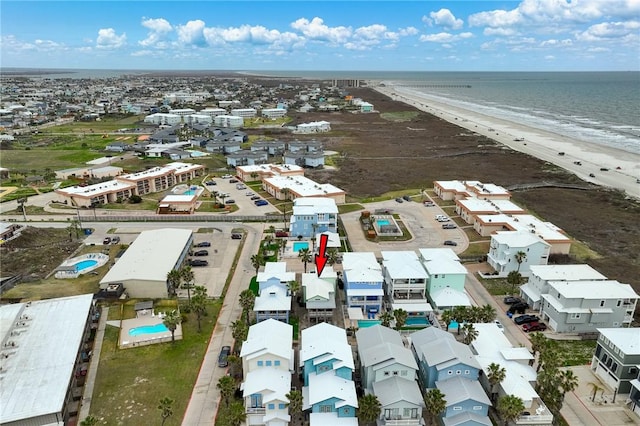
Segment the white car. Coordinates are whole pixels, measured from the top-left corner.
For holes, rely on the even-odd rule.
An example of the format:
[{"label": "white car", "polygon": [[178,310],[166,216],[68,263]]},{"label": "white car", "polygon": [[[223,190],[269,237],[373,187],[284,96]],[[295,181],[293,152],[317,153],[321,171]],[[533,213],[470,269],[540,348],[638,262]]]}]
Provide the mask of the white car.
[{"label": "white car", "polygon": [[230,179],[232,176],[228,174],[226,174],[221,177],[224,179]]}]

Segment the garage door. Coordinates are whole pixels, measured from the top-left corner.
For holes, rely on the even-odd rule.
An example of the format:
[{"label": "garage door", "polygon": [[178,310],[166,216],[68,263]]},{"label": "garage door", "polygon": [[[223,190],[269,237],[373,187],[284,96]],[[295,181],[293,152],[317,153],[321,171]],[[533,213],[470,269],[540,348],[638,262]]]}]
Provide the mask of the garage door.
[{"label": "garage door", "polygon": [[618,384],[617,380],[612,377],[611,376],[606,368],[604,367],[599,363],[596,369],[596,374],[609,386],[613,389],[617,389],[618,388]]},{"label": "garage door", "polygon": [[549,325],[552,330],[557,331],[558,324],[557,321],[551,318],[549,318]]}]

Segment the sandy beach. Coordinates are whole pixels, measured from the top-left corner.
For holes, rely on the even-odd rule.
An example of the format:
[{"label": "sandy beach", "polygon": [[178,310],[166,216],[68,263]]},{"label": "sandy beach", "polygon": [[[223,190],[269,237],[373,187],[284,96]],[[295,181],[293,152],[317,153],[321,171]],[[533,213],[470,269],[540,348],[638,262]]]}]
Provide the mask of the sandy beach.
[{"label": "sandy beach", "polygon": [[622,190],[633,197],[640,198],[640,155],[592,143],[587,141],[571,139],[558,134],[544,131],[517,123],[496,118],[435,99],[426,94],[405,87],[379,86],[372,84],[372,88],[398,101],[404,102],[459,126],[495,140],[515,150],[554,164],[573,173],[585,181]]}]

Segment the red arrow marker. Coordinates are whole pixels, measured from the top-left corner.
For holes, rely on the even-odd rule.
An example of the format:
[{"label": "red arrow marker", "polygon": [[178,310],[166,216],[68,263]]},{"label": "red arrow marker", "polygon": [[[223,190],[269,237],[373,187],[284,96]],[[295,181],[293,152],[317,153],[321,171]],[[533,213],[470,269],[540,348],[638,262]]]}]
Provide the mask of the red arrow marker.
[{"label": "red arrow marker", "polygon": [[319,254],[315,254],[315,261],[317,269],[317,273],[318,277],[321,276],[323,270],[326,264],[327,260],[326,252],[328,240],[328,235],[324,234],[321,234],[320,237],[319,250]]}]

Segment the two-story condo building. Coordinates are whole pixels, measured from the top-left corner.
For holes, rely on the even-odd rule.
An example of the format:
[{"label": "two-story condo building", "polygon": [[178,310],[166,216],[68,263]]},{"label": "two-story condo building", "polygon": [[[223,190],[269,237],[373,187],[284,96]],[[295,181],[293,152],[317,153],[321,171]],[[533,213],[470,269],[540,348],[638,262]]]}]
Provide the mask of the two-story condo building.
[{"label": "two-story condo building", "polygon": [[337,233],[338,209],[335,200],[331,198],[315,197],[302,197],[294,199],[293,212],[290,219],[290,229],[291,235],[309,238],[316,235],[317,233],[328,232]]},{"label": "two-story condo building", "polygon": [[289,424],[288,403],[287,393],[291,390],[291,375],[294,370],[294,353],[292,347],[292,326],[272,319],[250,326],[247,340],[243,343],[240,355],[242,359],[244,380],[241,386],[244,399],[248,425],[280,426]]},{"label": "two-story condo building", "polygon": [[503,200],[499,199],[493,200],[487,200],[473,197],[456,200],[456,211],[465,222],[474,225],[477,216],[505,214],[506,215],[512,215],[525,214],[525,210],[509,200]]},{"label": "two-story condo building", "polygon": [[411,351],[404,346],[401,336],[397,331],[380,325],[361,329],[356,332],[356,337],[358,345],[358,357],[362,385],[366,392],[375,394],[382,406],[382,411],[378,423],[382,426],[402,425],[411,426],[417,426],[421,424],[424,403],[420,389],[416,381],[418,367]]},{"label": "two-story condo building", "polygon": [[263,189],[272,196],[279,200],[286,200],[284,199],[294,200],[300,197],[318,197],[331,198],[335,200],[336,204],[344,204],[346,195],[345,191],[330,184],[319,184],[312,180],[304,176],[295,176],[289,175],[287,176],[276,176],[264,178],[262,182]]},{"label": "two-story condo building", "polygon": [[361,309],[365,317],[373,318],[380,312],[384,293],[383,288],[384,279],[382,273],[382,269],[373,252],[348,252],[343,254],[343,278],[346,295],[346,303],[349,308],[356,308]]},{"label": "two-story condo building", "polygon": [[541,295],[541,300],[540,310],[541,318],[548,321],[550,328],[557,332],[586,333],[595,333],[597,328],[607,328],[628,327],[633,319],[633,316],[639,296],[629,284],[622,284],[614,280],[600,281],[548,281],[548,293]]},{"label": "two-story condo building", "polygon": [[303,410],[310,410],[311,425],[354,425],[358,404],[356,390],[352,378],[355,367],[351,347],[348,343],[345,330],[326,323],[321,323],[302,330],[301,335],[300,363],[303,367],[304,386],[302,390],[303,396]]},{"label": "two-story condo building", "polygon": [[437,196],[444,200],[456,200],[473,197],[488,200],[510,200],[511,194],[504,188],[494,184],[484,184],[478,181],[462,181],[455,180],[451,181],[434,181],[434,190]]},{"label": "two-story condo building", "polygon": [[[546,265],[549,257],[551,245],[533,233],[523,232],[504,231],[495,233],[491,238],[490,247],[487,259],[488,264],[501,276],[506,276],[513,271],[518,271],[521,275],[526,277],[530,275],[530,265]],[[519,252],[524,254],[518,263],[518,257]]]},{"label": "two-story condo building", "polygon": [[640,328],[598,328],[599,334],[596,349],[591,362],[591,368],[597,376],[613,389],[617,394],[629,394],[634,384],[638,388],[638,378],[640,367]]},{"label": "two-story condo building", "polygon": [[520,287],[520,295],[523,300],[529,304],[532,309],[539,310],[541,294],[548,293],[548,283],[551,281],[602,281],[607,280],[607,278],[587,264],[575,264],[571,265],[530,265],[530,274],[527,282]]},{"label": "two-story condo building", "polygon": [[560,228],[549,222],[545,222],[532,215],[526,214],[515,215],[496,214],[492,215],[477,215],[474,222],[474,228],[481,236],[489,236],[501,232],[507,232],[528,233],[541,239],[550,245],[550,253],[557,254],[568,254],[571,246],[571,239]]}]

